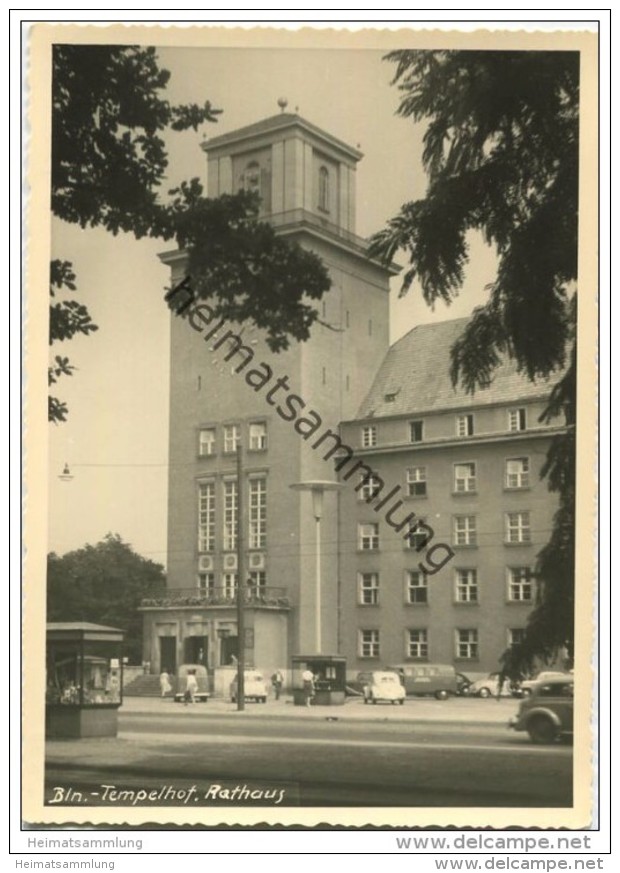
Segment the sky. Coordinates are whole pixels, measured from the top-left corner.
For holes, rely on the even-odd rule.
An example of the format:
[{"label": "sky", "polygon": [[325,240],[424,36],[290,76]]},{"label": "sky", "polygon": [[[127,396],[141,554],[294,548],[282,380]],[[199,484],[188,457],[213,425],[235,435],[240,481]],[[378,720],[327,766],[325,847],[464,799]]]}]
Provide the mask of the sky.
[{"label": "sky", "polygon": [[[169,360],[169,313],[162,300],[169,273],[157,257],[172,244],[120,235],[115,237],[101,229],[84,229],[52,219],[52,256],[72,261],[77,275],[77,299],[86,304],[99,331],[52,347],[52,354],[68,355],[77,369],[72,377],[59,380],[56,394],[69,404],[68,422],[49,426],[49,550],[59,554],[100,541],[107,532],[117,533],[143,556],[166,565],[166,550]],[[204,134],[211,138],[278,113],[278,98],[288,99],[287,111],[296,111],[304,118],[365,153],[357,168],[357,234],[365,237],[380,229],[405,201],[424,196],[426,180],[421,161],[422,126],[397,116],[398,90],[390,83],[394,65],[382,59],[382,51],[360,49],[210,48],[168,47],[157,50],[161,66],[172,72],[165,96],[173,103],[206,101],[223,110],[217,124],[205,124],[200,131],[166,135],[170,163],[165,188],[173,188],[183,179],[198,176],[206,187],[206,157],[199,147]],[[461,296],[449,307],[439,303],[434,311],[426,306],[416,285],[403,299],[398,300],[399,279],[393,281],[391,311],[392,342],[417,324],[465,316],[486,298],[485,286],[495,278],[495,257],[479,238],[470,237],[470,262]],[[67,462],[73,478],[67,482],[58,478]]]}]

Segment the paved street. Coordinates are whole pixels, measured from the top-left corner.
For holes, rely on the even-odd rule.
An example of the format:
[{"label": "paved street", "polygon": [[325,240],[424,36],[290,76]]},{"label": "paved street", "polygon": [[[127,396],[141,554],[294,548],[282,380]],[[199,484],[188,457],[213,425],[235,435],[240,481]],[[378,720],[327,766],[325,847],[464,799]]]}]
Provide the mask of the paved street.
[{"label": "paved street", "polygon": [[404,707],[365,707],[356,699],[343,707],[306,709],[281,702],[263,705],[249,704],[241,714],[223,700],[187,707],[160,700],[137,701],[129,699],[120,711],[119,738],[52,742],[47,747],[47,798],[62,803],[95,804],[118,801],[115,790],[141,790],[155,792],[147,802],[157,805],[170,805],[171,792],[195,787],[190,802],[208,805],[239,802],[225,795],[215,797],[213,786],[224,784],[224,788],[282,792],[281,805],[409,806],[570,806],[572,785],[572,747],[563,745],[548,747],[533,746],[526,736],[509,731],[505,724],[518,705],[517,701],[407,701]]}]

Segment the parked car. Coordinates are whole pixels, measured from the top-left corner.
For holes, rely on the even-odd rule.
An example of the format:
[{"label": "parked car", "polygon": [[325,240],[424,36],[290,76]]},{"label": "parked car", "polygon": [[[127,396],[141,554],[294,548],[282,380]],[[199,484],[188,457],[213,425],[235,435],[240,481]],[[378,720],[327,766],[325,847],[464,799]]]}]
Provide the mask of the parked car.
[{"label": "parked car", "polygon": [[[244,673],[244,699],[259,702],[266,703],[267,697],[267,686],[263,676],[259,671],[253,670],[246,670]],[[238,691],[237,678],[236,675],[230,685],[230,697],[232,702],[237,702]]]},{"label": "parked car", "polygon": [[455,669],[452,665],[434,664],[407,664],[387,666],[386,670],[397,673],[399,675],[407,695],[434,695],[437,699],[444,700],[451,695],[457,695],[457,678]]},{"label": "parked car", "polygon": [[539,744],[550,744],[561,738],[573,737],[573,725],[574,680],[570,674],[547,681],[539,681],[532,684],[529,695],[521,703],[517,716],[510,719],[509,726],[517,731],[527,731],[532,742]]},{"label": "parked car", "polygon": [[405,700],[406,694],[405,689],[398,676],[395,672],[389,671],[373,671],[358,674],[358,681],[363,682],[363,698],[365,704],[371,703],[375,704],[379,701],[385,701],[390,703],[403,705]]},{"label": "parked car", "polygon": [[210,696],[207,671],[203,664],[184,664],[179,667],[174,698],[174,702],[183,702],[185,698],[186,687],[187,683],[187,675],[193,671],[197,681],[197,690],[193,693],[194,701],[199,702],[207,702]]},{"label": "parked car", "polygon": [[500,673],[490,673],[486,677],[478,679],[472,682],[469,688],[469,696],[476,696],[482,698],[505,696],[516,696],[518,692],[518,685],[510,680],[506,680],[500,684]]},{"label": "parked car", "polygon": [[459,672],[456,673],[457,689],[456,694],[459,696],[469,696],[470,690],[473,680],[464,674]]},{"label": "parked car", "polygon": [[529,695],[534,687],[539,682],[548,682],[560,679],[568,678],[572,679],[573,674],[565,671],[543,671],[534,678],[532,679],[525,680],[520,683],[518,696],[524,697]]}]

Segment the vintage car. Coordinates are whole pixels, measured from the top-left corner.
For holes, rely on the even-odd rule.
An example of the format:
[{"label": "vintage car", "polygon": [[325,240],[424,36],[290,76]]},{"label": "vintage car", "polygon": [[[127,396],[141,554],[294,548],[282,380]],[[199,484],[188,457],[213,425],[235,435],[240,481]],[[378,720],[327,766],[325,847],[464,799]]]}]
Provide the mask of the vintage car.
[{"label": "vintage car", "polygon": [[373,671],[358,674],[358,681],[362,683],[363,698],[365,704],[371,703],[375,704],[380,701],[403,705],[405,700],[406,694],[405,689],[400,680],[398,674],[390,671]]},{"label": "vintage car", "polygon": [[390,665],[386,669],[399,675],[400,680],[404,687],[407,695],[432,696],[440,700],[445,700],[451,695],[456,695],[458,690],[457,675],[454,666],[450,665],[429,663],[421,664],[406,663],[399,665]]},{"label": "vintage car", "polygon": [[566,678],[572,678],[573,673],[568,673],[564,671],[545,671],[538,674],[535,678],[523,680],[520,684],[519,689],[519,696],[524,697],[529,695],[536,684],[541,681],[548,682],[559,679]]},{"label": "vintage car", "polygon": [[[266,703],[267,697],[267,686],[264,677],[259,671],[253,670],[244,670],[244,700],[253,700],[257,702]],[[237,702],[238,690],[237,678],[236,675],[230,685],[230,698],[232,702]]]},{"label": "vintage car", "polygon": [[509,727],[517,731],[527,731],[532,742],[539,744],[550,744],[561,738],[571,738],[573,733],[573,708],[574,678],[570,675],[533,683],[529,695],[522,700],[517,716],[510,719]]},{"label": "vintage car", "polygon": [[483,698],[506,696],[519,696],[519,685],[507,679],[500,683],[500,673],[491,673],[486,676],[475,680],[470,685],[468,691],[469,696],[475,696]]}]

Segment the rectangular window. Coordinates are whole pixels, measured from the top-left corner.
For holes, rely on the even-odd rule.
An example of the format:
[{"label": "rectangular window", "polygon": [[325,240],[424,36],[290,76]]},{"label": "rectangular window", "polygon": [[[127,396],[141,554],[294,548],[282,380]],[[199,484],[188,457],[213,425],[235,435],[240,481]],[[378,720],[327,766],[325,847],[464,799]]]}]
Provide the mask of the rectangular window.
[{"label": "rectangular window", "polygon": [[359,656],[363,658],[378,658],[380,654],[380,635],[378,629],[370,630],[359,630],[358,634]]},{"label": "rectangular window", "polygon": [[528,543],[531,541],[530,526],[530,513],[527,511],[519,512],[507,513],[505,518],[506,522],[506,542],[511,544],[514,543]]},{"label": "rectangular window", "polygon": [[456,430],[457,436],[462,437],[470,436],[474,434],[474,418],[473,414],[465,414],[456,416]]},{"label": "rectangular window", "polygon": [[526,408],[513,408],[508,411],[508,427],[509,431],[513,432],[526,430],[527,427]]},{"label": "rectangular window", "polygon": [[478,602],[478,590],[477,569],[457,569],[455,572],[455,600],[459,603],[471,603]]},{"label": "rectangular window", "polygon": [[428,579],[426,574],[421,571],[408,571],[406,575],[406,603],[414,605],[419,604],[424,604],[428,603]]},{"label": "rectangular window", "polygon": [[377,442],[377,430],[376,426],[372,425],[362,427],[362,447],[367,448],[376,446]]},{"label": "rectangular window", "polygon": [[200,592],[207,595],[212,593],[215,588],[215,573],[198,573],[197,586]]},{"label": "rectangular window", "polygon": [[237,548],[237,518],[238,502],[237,481],[224,481],[224,516],[223,547],[225,551],[231,551]]},{"label": "rectangular window", "polygon": [[510,647],[518,645],[522,643],[525,635],[525,628],[509,628],[507,634],[507,638],[508,646]]},{"label": "rectangular window", "polygon": [[254,549],[261,549],[266,547],[266,512],[267,510],[266,479],[262,478],[251,479],[249,483],[249,548]]},{"label": "rectangular window", "polygon": [[415,497],[423,497],[427,495],[427,491],[426,466],[415,466],[407,469],[407,477],[408,495]]},{"label": "rectangular window", "polygon": [[198,552],[208,552],[213,551],[215,544],[215,483],[200,483],[198,489]]},{"label": "rectangular window", "polygon": [[409,422],[410,442],[415,443],[423,441],[423,420],[418,420]]},{"label": "rectangular window", "polygon": [[253,451],[265,450],[267,447],[267,427],[265,422],[254,422],[249,424],[249,449]]},{"label": "rectangular window", "polygon": [[205,428],[199,430],[199,456],[208,456],[214,454],[215,450],[216,432],[215,428]]},{"label": "rectangular window", "polygon": [[232,600],[236,599],[237,583],[238,576],[236,572],[227,572],[222,574],[222,593],[225,600]]},{"label": "rectangular window", "polygon": [[358,546],[360,550],[375,550],[379,548],[379,527],[378,523],[368,523],[364,524],[358,524]]},{"label": "rectangular window", "polygon": [[239,426],[235,424],[231,425],[225,425],[223,429],[224,431],[224,453],[235,453],[239,444],[240,432]]},{"label": "rectangular window", "polygon": [[423,659],[428,659],[428,631],[425,629],[411,629],[407,631],[407,646],[406,655],[408,658]]},{"label": "rectangular window", "polygon": [[358,602],[362,605],[377,605],[379,601],[379,573],[360,573],[358,576]]},{"label": "rectangular window", "polygon": [[369,475],[362,478],[362,483],[359,489],[359,499],[370,503],[381,490],[383,486],[383,482],[377,477],[373,475]]},{"label": "rectangular window", "polygon": [[267,580],[266,577],[266,573],[263,569],[259,571],[251,571],[249,574],[249,586],[253,595],[261,594],[265,594]]},{"label": "rectangular window", "polygon": [[424,550],[432,538],[433,533],[429,526],[426,525],[425,519],[419,517],[416,522],[412,524],[406,538],[407,547],[419,551]]},{"label": "rectangular window", "polygon": [[507,569],[508,600],[512,602],[524,602],[529,603],[533,601],[534,593],[534,584],[530,567],[516,567]]},{"label": "rectangular window", "polygon": [[476,467],[475,463],[461,463],[454,465],[454,491],[458,493],[476,492]]},{"label": "rectangular window", "polygon": [[477,540],[476,519],[476,515],[465,515],[461,516],[455,516],[453,520],[453,544],[459,546],[471,546],[476,545]]},{"label": "rectangular window", "polygon": [[524,457],[520,458],[506,459],[506,465],[505,486],[508,488],[525,488],[529,486],[529,458]]},{"label": "rectangular window", "polygon": [[474,660],[478,658],[478,645],[479,647],[478,631],[474,629],[457,629],[456,634],[455,654],[457,658],[462,659]]}]

